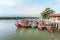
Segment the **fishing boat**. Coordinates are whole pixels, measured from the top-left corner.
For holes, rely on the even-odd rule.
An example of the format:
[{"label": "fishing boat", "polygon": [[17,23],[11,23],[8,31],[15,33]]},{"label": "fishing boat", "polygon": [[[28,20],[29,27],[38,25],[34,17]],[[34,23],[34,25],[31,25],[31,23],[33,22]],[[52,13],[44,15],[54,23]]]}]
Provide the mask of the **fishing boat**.
[{"label": "fishing boat", "polygon": [[19,24],[15,24],[17,28],[30,28],[30,25],[26,25],[26,26]]},{"label": "fishing boat", "polygon": [[35,22],[33,22],[31,26],[32,29],[37,28],[37,23]]},{"label": "fishing boat", "polygon": [[22,28],[24,27],[20,24],[19,23],[15,24],[17,28]]},{"label": "fishing boat", "polygon": [[26,24],[27,21],[26,20],[22,20],[19,24],[17,20],[17,23],[15,24],[17,28],[30,28],[30,26],[27,22]]}]

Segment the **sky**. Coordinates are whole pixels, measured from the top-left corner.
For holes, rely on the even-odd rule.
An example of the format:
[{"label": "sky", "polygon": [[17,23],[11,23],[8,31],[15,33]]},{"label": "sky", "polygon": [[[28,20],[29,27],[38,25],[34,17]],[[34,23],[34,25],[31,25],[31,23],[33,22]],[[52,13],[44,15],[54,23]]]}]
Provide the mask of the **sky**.
[{"label": "sky", "polygon": [[60,0],[0,0],[0,17],[5,17],[10,16],[8,17],[13,16],[31,16],[35,17],[33,16],[39,17],[41,12],[46,8],[48,8],[48,7],[56,11],[54,12],[56,13],[60,13]]}]

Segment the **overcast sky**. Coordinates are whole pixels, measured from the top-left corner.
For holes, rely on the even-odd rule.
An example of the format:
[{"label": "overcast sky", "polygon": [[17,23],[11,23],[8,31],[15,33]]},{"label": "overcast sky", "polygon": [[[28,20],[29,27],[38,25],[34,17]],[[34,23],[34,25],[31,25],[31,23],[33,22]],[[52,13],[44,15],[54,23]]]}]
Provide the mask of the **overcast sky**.
[{"label": "overcast sky", "polygon": [[40,12],[42,12],[45,8],[49,7],[56,11],[56,13],[60,13],[60,0],[0,0],[0,16],[40,16]]}]

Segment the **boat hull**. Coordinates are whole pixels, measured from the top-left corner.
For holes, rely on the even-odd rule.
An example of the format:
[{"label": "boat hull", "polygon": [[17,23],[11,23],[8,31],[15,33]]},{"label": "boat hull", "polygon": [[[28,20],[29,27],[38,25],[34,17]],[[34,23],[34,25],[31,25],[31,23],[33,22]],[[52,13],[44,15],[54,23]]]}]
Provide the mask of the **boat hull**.
[{"label": "boat hull", "polygon": [[15,24],[17,28],[30,28],[30,26],[23,26],[20,24]]},{"label": "boat hull", "polygon": [[22,24],[15,24],[17,28],[22,28],[24,27],[20,25]]}]

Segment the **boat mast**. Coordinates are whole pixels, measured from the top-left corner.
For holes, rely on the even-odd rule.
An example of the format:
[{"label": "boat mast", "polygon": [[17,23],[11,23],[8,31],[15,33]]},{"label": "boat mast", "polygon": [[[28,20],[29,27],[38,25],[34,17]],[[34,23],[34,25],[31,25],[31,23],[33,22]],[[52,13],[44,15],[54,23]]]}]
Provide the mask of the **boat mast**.
[{"label": "boat mast", "polygon": [[16,23],[18,23],[18,18],[15,19],[17,20]]}]

